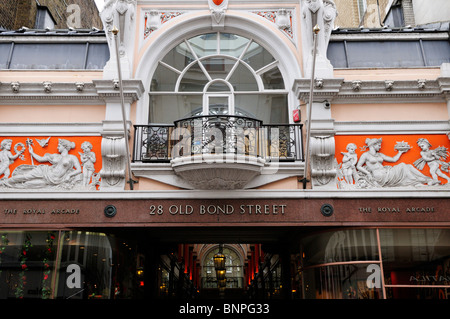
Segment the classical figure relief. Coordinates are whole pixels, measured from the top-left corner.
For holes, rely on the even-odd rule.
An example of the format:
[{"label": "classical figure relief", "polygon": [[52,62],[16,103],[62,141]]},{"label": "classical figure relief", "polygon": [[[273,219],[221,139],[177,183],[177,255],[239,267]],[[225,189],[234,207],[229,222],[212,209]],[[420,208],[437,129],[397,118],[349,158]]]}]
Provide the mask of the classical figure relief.
[{"label": "classical figure relief", "polygon": [[430,149],[432,146],[428,140],[424,138],[420,138],[417,142],[422,151],[420,152],[421,158],[414,162],[414,166],[416,166],[419,170],[423,170],[426,163],[429,167],[430,173],[433,179],[433,184],[440,184],[438,176],[443,178],[447,180],[447,183],[450,182],[450,177],[443,173],[442,170],[449,173],[449,168],[450,164],[445,161],[449,155],[448,149],[444,147],[439,147],[433,150]]},{"label": "classical figure relief", "polygon": [[86,142],[82,143],[81,147],[83,151],[82,154],[80,151],[79,153],[82,164],[81,164],[83,168],[83,185],[85,186],[89,185],[90,182],[93,175],[95,171],[94,164],[96,161],[96,157],[95,153],[91,151],[93,147],[91,143],[86,141]]},{"label": "classical figure relief", "polygon": [[[384,162],[391,163],[398,163],[403,154],[410,151],[412,147],[406,142],[397,142],[394,148],[398,153],[393,156],[389,156],[381,152],[382,138],[367,138],[364,145],[361,149],[362,153],[358,159],[355,151],[357,147],[355,143],[349,143],[347,146],[347,152],[340,152],[343,156],[342,161],[339,166],[338,183],[338,188],[374,188],[397,187],[426,187],[441,184],[438,176],[450,182],[450,178],[440,170],[448,171],[450,164],[445,162],[449,154],[444,146],[431,150],[431,145],[426,139],[422,138],[417,141],[418,145],[422,150],[420,153],[421,158],[415,161],[413,165],[401,162],[394,165],[384,165]],[[426,164],[429,165],[431,177],[421,172]]]},{"label": "classical figure relief", "polygon": [[[30,153],[31,165],[27,164],[23,164],[17,167],[9,178],[9,168],[3,170],[4,176],[0,181],[0,187],[14,189],[62,189],[71,190],[79,188],[82,189],[95,189],[99,182],[97,174],[90,185],[90,180],[94,173],[95,153],[92,157],[92,145],[88,142],[83,143],[83,151],[80,155],[83,166],[77,156],[68,153],[76,147],[75,143],[66,139],[59,139],[57,147],[57,153],[46,153],[42,155],[37,154],[33,148],[34,144],[32,139],[27,139],[28,152]],[[5,145],[5,152],[1,153],[2,159],[8,157],[10,161],[15,159],[25,151],[25,146],[21,143],[16,143],[23,148],[16,151],[16,155],[10,157],[11,140],[3,140],[1,145]],[[48,146],[49,138],[45,139],[36,139],[39,145],[43,148]]]},{"label": "classical figure relief", "polygon": [[347,184],[353,184],[355,180],[359,179],[358,178],[356,167],[357,162],[358,160],[357,155],[355,152],[357,148],[356,144],[352,143],[349,143],[346,148],[347,152],[340,152],[343,154],[342,165],[342,170],[343,176]]},{"label": "classical figure relief", "polygon": [[[0,144],[0,176],[3,174],[2,180],[8,178],[10,174],[10,165],[14,163],[15,160],[22,155],[25,150],[25,146],[21,143],[17,143],[14,148],[15,154],[14,156],[11,151],[12,145],[12,139],[4,139]],[[18,148],[21,147],[21,149]]]}]

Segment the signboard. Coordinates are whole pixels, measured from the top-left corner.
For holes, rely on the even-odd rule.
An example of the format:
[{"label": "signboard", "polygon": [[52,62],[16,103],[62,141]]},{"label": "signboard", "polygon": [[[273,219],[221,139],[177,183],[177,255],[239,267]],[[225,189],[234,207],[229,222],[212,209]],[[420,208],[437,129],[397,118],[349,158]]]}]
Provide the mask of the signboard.
[{"label": "signboard", "polygon": [[408,224],[450,226],[450,198],[426,199],[400,198],[376,199],[304,199],[161,199],[130,199],[48,200],[5,200],[0,202],[0,227],[25,227],[31,225],[35,227],[129,227],[189,226],[267,226],[350,225],[403,225]]}]

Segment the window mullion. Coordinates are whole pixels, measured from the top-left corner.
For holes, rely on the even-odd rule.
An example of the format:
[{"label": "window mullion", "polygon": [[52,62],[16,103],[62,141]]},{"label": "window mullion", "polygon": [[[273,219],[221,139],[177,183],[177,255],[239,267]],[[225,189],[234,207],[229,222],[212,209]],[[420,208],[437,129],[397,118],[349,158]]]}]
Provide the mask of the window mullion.
[{"label": "window mullion", "polygon": [[235,64],[231,70],[230,71],[225,80],[228,81],[230,81],[229,80],[238,66],[240,62],[250,46],[252,42],[252,40],[250,40],[247,44],[243,51],[237,60]]},{"label": "window mullion", "polygon": [[189,49],[195,58],[206,77],[207,77],[208,81],[212,81],[212,79],[211,77],[200,60],[199,59],[196,53],[192,48],[189,42],[187,41],[185,41]]},{"label": "window mullion", "polygon": [[172,66],[171,66],[168,64],[162,61],[159,61],[160,64],[165,67],[173,71],[178,74],[181,74],[182,72]]}]

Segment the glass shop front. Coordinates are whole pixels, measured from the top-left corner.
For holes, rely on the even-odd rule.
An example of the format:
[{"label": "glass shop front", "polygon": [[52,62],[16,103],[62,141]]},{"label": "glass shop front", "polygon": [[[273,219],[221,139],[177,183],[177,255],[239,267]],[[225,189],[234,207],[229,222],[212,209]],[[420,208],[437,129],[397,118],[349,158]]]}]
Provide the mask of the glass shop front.
[{"label": "glass shop front", "polygon": [[[264,266],[264,259],[259,265],[260,272],[251,281],[246,274],[247,256],[229,255],[234,260],[242,260],[240,264],[233,265],[233,279],[242,273],[240,298],[283,299],[450,299],[450,228],[413,228],[333,228],[320,231],[299,233],[296,242],[297,249],[289,251],[289,258],[278,258],[272,253],[266,253],[272,263],[268,267]],[[195,261],[194,254],[189,254],[197,265],[196,272],[186,273],[180,261],[180,244],[162,248],[155,242],[150,249],[142,236],[121,236],[107,232],[92,232],[84,230],[5,230],[1,232],[0,253],[0,299],[137,299],[202,298],[201,289],[213,290],[215,286],[201,276],[211,270],[210,258]],[[282,293],[275,293],[281,289],[290,289]],[[231,289],[234,285],[228,284],[225,289]],[[288,284],[273,285],[277,281]],[[256,290],[264,293],[250,294]],[[266,246],[262,245],[261,257]],[[287,259],[288,265],[282,265]],[[287,275],[285,269],[291,269]]]}]

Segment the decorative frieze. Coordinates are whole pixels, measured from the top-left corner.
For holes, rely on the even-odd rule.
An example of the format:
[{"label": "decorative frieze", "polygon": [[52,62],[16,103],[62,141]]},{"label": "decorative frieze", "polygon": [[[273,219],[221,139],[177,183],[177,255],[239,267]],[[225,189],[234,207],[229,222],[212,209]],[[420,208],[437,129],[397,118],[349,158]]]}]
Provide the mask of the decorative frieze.
[{"label": "decorative frieze", "polygon": [[294,14],[294,10],[286,9],[283,8],[278,10],[255,11],[251,12],[262,17],[273,23],[277,25],[280,30],[284,33],[292,40],[294,39],[293,24]]},{"label": "decorative frieze", "polygon": [[3,191],[10,190],[56,190],[60,191],[87,190],[96,190],[100,184],[100,171],[102,162],[96,153],[100,152],[100,137],[40,137],[25,136],[2,138],[0,142],[0,187]]},{"label": "decorative frieze", "polygon": [[143,36],[146,40],[150,34],[158,29],[165,23],[185,13],[181,11],[166,11],[150,10],[144,12],[144,34]]},{"label": "decorative frieze", "polygon": [[448,150],[450,146],[449,140],[445,134],[438,134],[416,135],[391,135],[377,136],[373,135],[351,136],[336,136],[336,162],[338,166],[337,185],[339,189],[365,189],[388,188],[415,188],[426,189],[431,187],[436,188],[448,188],[450,180],[449,171],[450,163],[448,162],[450,154]]}]

